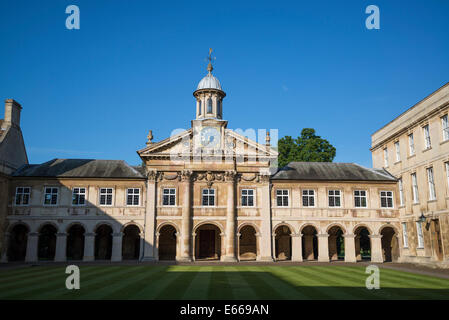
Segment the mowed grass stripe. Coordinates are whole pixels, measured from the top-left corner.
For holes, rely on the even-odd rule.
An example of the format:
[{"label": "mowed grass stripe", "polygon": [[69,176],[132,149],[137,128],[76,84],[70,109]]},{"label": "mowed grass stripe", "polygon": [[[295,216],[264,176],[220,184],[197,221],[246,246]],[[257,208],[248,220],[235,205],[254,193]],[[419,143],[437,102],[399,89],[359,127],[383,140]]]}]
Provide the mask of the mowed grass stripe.
[{"label": "mowed grass stripe", "polygon": [[146,275],[138,281],[134,280],[128,283],[118,291],[111,292],[103,296],[102,299],[135,299],[135,295],[139,292],[146,288],[150,287],[157,279],[164,277],[168,268],[167,266],[146,266],[141,275]]},{"label": "mowed grass stripe", "polygon": [[260,299],[273,299],[277,300],[286,299],[292,299],[292,295],[297,297],[298,292],[291,286],[280,279],[275,277],[269,272],[265,268],[256,266],[247,267],[247,271],[244,275],[248,280],[250,284],[256,283],[258,284],[257,289],[257,294]]},{"label": "mowed grass stripe", "polygon": [[174,299],[178,300],[182,298],[194,279],[198,272],[202,272],[198,268],[194,267],[189,267],[189,269],[185,269],[186,267],[179,266],[172,269],[175,269],[168,272],[176,272],[182,274],[177,280],[170,283],[154,298],[157,299]]},{"label": "mowed grass stripe", "polygon": [[[163,275],[157,278],[151,283],[149,284],[141,290],[130,297],[132,299],[154,299],[160,295],[164,291],[166,287],[170,286],[172,283],[176,288],[176,282],[180,280],[184,275],[184,273],[177,270],[182,267],[176,267],[171,266],[166,269]],[[193,270],[195,267],[186,267],[185,271]],[[168,299],[167,296],[163,298]]]},{"label": "mowed grass stripe", "polygon": [[[26,284],[22,284],[14,289],[8,290],[5,295],[0,294],[0,298],[6,297],[8,299],[30,299],[39,298],[44,293],[50,290],[61,288],[65,288],[65,283],[66,279],[69,275],[65,273],[65,268],[61,268],[59,272],[55,272],[52,276],[50,280],[48,276],[39,277],[41,276],[37,275],[33,282],[27,282]],[[86,276],[95,276],[103,271],[97,268],[91,267],[86,271],[85,269],[84,274],[89,274]]]},{"label": "mowed grass stripe", "polygon": [[[258,291],[260,284],[259,282],[248,282],[252,278],[247,276],[247,272],[244,271],[248,269],[245,266],[239,267],[232,266],[227,268],[226,273],[227,279],[228,277],[228,282],[232,289],[233,295],[235,299],[241,299],[254,300],[259,298]],[[243,273],[246,276],[242,276]]]},{"label": "mowed grass stripe", "polygon": [[3,269],[5,270],[0,269],[0,283],[3,281],[7,281],[10,279],[32,273],[36,271],[36,269],[47,269],[52,268],[54,269],[59,267],[57,266],[52,266],[48,267],[40,266],[22,266],[14,269]]},{"label": "mowed grass stripe", "polygon": [[[114,266],[112,270],[102,267],[103,270],[99,276],[83,278],[81,274],[80,289],[78,290],[68,290],[65,288],[60,288],[56,290],[45,295],[44,299],[83,299],[83,296],[90,293],[100,289],[104,287],[108,283],[113,283],[122,279],[119,279],[125,276],[125,277],[130,273],[134,272],[135,268],[133,267],[119,266],[121,267]],[[115,279],[119,278],[118,280]]]},{"label": "mowed grass stripe", "polygon": [[37,273],[41,276],[44,276],[46,274],[50,274],[61,268],[66,268],[60,266],[56,267],[52,266],[53,267],[33,267],[27,268],[27,270],[28,271],[17,274],[11,274],[10,276],[9,272],[2,274],[2,278],[0,278],[0,288],[5,285],[7,285],[13,281],[20,281],[35,277]]},{"label": "mowed grass stripe", "polygon": [[213,267],[206,266],[202,268],[198,268],[195,276],[192,280],[190,284],[186,289],[181,299],[196,300],[206,300],[209,298],[208,294],[211,283],[212,274],[214,271]]},{"label": "mowed grass stripe", "polygon": [[226,275],[226,268],[228,267],[222,266],[213,267],[213,271],[211,277],[211,283],[208,294],[210,300],[229,299],[229,300],[234,299],[233,291],[228,281],[228,277]]}]

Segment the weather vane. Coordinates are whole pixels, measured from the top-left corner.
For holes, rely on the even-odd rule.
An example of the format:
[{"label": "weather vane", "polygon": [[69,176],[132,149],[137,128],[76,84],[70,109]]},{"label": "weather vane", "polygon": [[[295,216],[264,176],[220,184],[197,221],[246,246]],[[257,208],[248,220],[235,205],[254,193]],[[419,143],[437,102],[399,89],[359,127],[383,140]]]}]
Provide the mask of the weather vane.
[{"label": "weather vane", "polygon": [[212,61],[216,59],[216,57],[212,57],[212,53],[213,49],[211,47],[209,50],[209,54],[207,58],[208,62],[209,61],[207,69],[210,73],[213,69],[212,64]]}]

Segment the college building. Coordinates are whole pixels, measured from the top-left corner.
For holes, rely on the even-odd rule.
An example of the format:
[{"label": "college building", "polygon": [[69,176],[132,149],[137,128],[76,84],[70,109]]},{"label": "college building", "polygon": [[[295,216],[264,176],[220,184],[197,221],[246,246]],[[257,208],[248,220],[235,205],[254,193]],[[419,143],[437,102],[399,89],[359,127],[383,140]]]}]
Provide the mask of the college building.
[{"label": "college building", "polygon": [[[282,168],[276,168],[278,153],[271,145],[269,131],[262,142],[228,128],[228,121],[223,118],[226,95],[209,62],[207,73],[193,93],[192,112],[195,116],[189,129],[155,142],[151,130],[138,153],[142,161],[141,166],[132,166],[121,160],[56,159],[40,164],[29,164],[24,147],[9,149],[3,166],[9,168],[0,175],[1,235],[0,250],[2,262],[126,260],[153,261],[165,260],[182,261],[210,260],[227,261],[304,261],[308,260],[353,262],[368,260],[380,263],[385,261],[442,262],[448,259],[448,225],[446,197],[448,178],[446,164],[449,158],[444,141],[447,119],[448,87],[444,87],[393,121],[373,135],[373,169],[350,163],[293,162]],[[0,125],[14,127],[16,138],[24,145],[20,130],[20,105],[12,100],[6,100],[5,118]],[[5,156],[2,147],[8,148],[7,129],[0,132],[0,162]],[[428,198],[427,192],[429,168],[433,169],[434,198]],[[414,203],[410,197],[414,173],[420,202]],[[405,154],[410,133],[414,135],[414,155]],[[424,151],[421,142],[426,141],[426,124],[432,145]],[[394,149],[398,141],[402,153],[397,161]],[[423,221],[419,233],[417,221]]]}]

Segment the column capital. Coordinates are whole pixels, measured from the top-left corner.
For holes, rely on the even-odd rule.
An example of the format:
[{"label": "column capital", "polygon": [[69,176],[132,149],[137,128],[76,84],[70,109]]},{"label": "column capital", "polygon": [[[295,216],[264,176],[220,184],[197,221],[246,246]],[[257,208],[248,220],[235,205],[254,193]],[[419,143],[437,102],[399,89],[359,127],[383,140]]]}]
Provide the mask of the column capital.
[{"label": "column capital", "polygon": [[226,235],[227,234],[223,232],[221,233],[220,234],[221,237],[225,237]]},{"label": "column capital", "polygon": [[67,233],[59,232],[56,234],[58,237],[63,237],[69,235]]},{"label": "column capital", "polygon": [[90,233],[85,233],[84,236],[87,237],[95,237],[96,234],[93,232],[88,232]]},{"label": "column capital", "polygon": [[326,233],[324,234],[317,234],[316,236],[320,238],[322,237],[323,238],[328,238],[329,236],[330,235]]},{"label": "column capital", "polygon": [[185,169],[181,171],[181,181],[186,182],[190,182],[192,181],[193,173],[193,172],[194,171]]},{"label": "column capital", "polygon": [[228,182],[235,182],[237,175],[237,171],[235,170],[227,170],[229,171],[225,171],[225,180]]},{"label": "column capital", "polygon": [[293,237],[302,237],[303,234],[301,233],[291,233],[290,236]]},{"label": "column capital", "polygon": [[117,232],[119,233],[113,233],[113,237],[122,237],[123,235],[123,233],[121,232]]},{"label": "column capital", "polygon": [[369,235],[369,238],[374,239],[381,239],[382,237],[382,235],[374,234],[376,235]]},{"label": "column capital", "polygon": [[354,234],[343,234],[342,236],[345,238],[354,238],[357,236]]}]

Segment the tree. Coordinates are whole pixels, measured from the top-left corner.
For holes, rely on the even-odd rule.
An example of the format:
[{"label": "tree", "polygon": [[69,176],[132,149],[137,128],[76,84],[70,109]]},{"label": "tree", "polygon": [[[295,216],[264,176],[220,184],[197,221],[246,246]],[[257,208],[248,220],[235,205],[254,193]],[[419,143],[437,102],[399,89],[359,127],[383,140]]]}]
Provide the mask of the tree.
[{"label": "tree", "polygon": [[311,128],[304,128],[301,132],[301,136],[294,140],[291,136],[285,136],[278,141],[278,150],[279,154],[278,159],[279,167],[283,167],[292,161],[317,162],[332,162],[336,154],[336,149],[326,140],[315,134],[315,130]]}]

